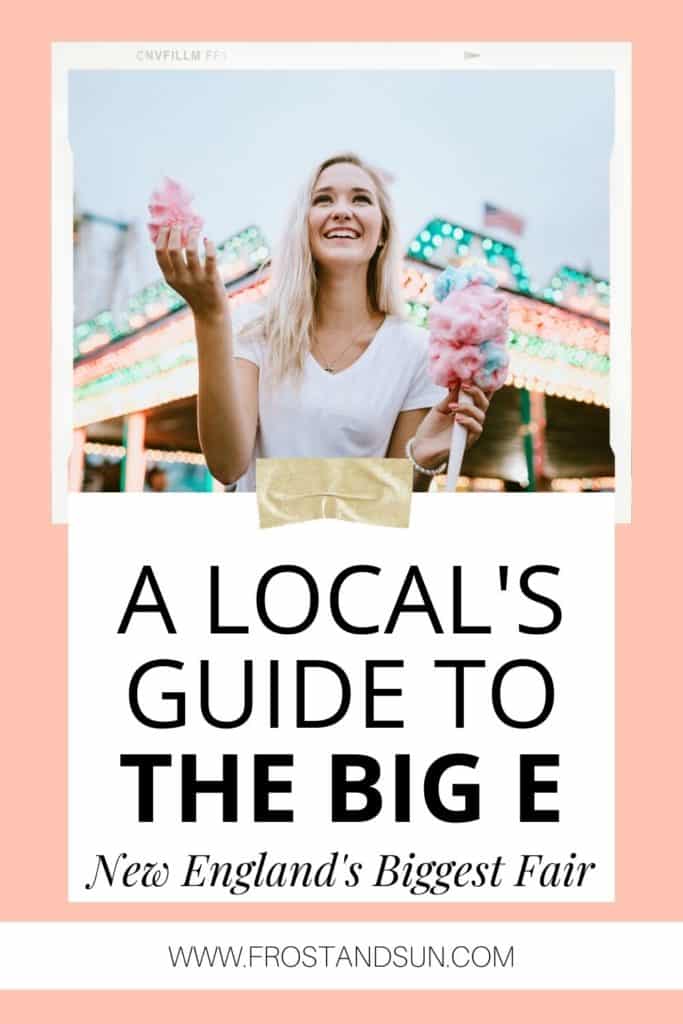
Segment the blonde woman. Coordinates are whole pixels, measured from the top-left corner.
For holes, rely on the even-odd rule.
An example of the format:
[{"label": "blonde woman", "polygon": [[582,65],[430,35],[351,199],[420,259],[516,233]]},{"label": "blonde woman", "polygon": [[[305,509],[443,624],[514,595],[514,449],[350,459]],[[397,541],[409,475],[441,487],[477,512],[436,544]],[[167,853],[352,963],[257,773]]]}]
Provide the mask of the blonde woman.
[{"label": "blonde woman", "polygon": [[255,457],[409,457],[413,460],[415,490],[426,490],[435,471],[447,460],[454,417],[467,428],[469,444],[481,435],[488,406],[487,396],[475,386],[468,389],[475,406],[457,404],[457,395],[434,385],[427,374],[427,333],[403,319],[399,285],[399,240],[391,200],[379,175],[354,154],[341,154],[324,161],[313,173],[292,212],[273,274],[264,315],[233,337],[225,291],[217,267],[215,244],[205,239],[205,261],[200,259],[198,231],[191,233],[186,250],[181,249],[179,228],[161,230],[156,245],[157,260],[167,282],[187,301],[195,320],[199,370],[198,422],[201,445],[210,471],[222,483],[237,483],[238,490],[253,490]]}]

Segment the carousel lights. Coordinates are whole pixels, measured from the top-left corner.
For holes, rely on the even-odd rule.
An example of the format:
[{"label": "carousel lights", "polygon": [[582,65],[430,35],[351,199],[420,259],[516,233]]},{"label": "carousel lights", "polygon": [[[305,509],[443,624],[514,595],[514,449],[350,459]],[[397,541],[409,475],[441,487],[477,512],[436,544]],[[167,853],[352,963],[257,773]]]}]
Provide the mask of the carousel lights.
[{"label": "carousel lights", "polygon": [[[163,282],[159,281],[144,288],[132,296],[125,311],[115,320],[110,311],[105,311],[85,322],[75,326],[73,336],[74,356],[83,355],[92,350],[82,346],[94,333],[107,333],[109,341],[120,340],[141,327],[140,319],[144,318],[146,324],[186,305],[183,299]],[[224,281],[228,283],[259,267],[269,258],[270,250],[265,237],[259,229],[253,226],[229,238],[218,246],[218,268]]]},{"label": "carousel lights", "polygon": [[422,303],[408,300],[404,306],[406,316],[417,326],[426,328],[428,324],[428,318],[429,306]]},{"label": "carousel lights", "polygon": [[[496,267],[496,274],[501,284],[511,285],[518,291],[527,295],[531,290],[529,280],[513,246],[496,240],[488,236],[440,219],[434,219],[414,239],[409,245],[407,254],[409,258],[442,266],[448,264],[453,256],[462,260],[468,260],[480,252],[491,268]],[[443,256],[437,252],[447,242]],[[506,268],[500,261],[505,261]]]},{"label": "carousel lights", "polygon": [[606,326],[600,325],[567,310],[550,307],[532,299],[521,300],[513,296],[510,300],[510,325],[519,334],[530,334],[556,341],[560,341],[567,345],[600,353],[605,355],[609,353],[609,332]]},{"label": "carousel lights", "polygon": [[[152,449],[146,449],[143,454],[147,463],[156,464],[162,463],[171,464],[185,464],[206,466],[205,457],[200,453],[181,450],[172,451]],[[83,449],[86,456],[95,456],[119,460],[126,456],[126,447],[122,445],[105,444],[94,442],[86,442]]]},{"label": "carousel lights", "polygon": [[[600,334],[591,327],[587,338],[580,339],[587,348],[582,348],[565,340],[569,335],[573,325],[576,330],[577,318],[563,312],[559,319],[554,316],[544,322],[539,320],[536,303],[529,313],[533,323],[542,323],[544,330],[549,330],[557,323],[561,323],[567,333],[559,340],[511,330],[510,351],[512,371],[507,383],[516,387],[608,407],[608,377],[610,361],[606,353],[587,349],[588,343],[595,343],[594,335]],[[429,304],[409,297],[404,306],[406,316],[419,327],[427,328],[428,323]],[[415,288],[416,279],[412,278],[412,288]]]},{"label": "carousel lights", "polygon": [[122,445],[105,444],[93,442],[86,442],[83,447],[83,451],[86,456],[91,455],[109,458],[120,459],[124,457],[126,453],[126,448]]},{"label": "carousel lights", "polygon": [[266,295],[269,289],[270,280],[266,279],[235,292],[228,297],[229,304],[231,308],[236,308],[246,303],[254,302]]},{"label": "carousel lights", "polygon": [[[418,301],[426,310],[433,300],[433,286],[437,275],[433,272],[426,273],[414,266],[404,265],[401,286],[403,298],[408,303]],[[406,314],[410,316],[410,309],[406,308]]]},{"label": "carousel lights", "polygon": [[545,368],[541,361],[531,358],[519,357],[513,354],[511,358],[511,372],[507,382],[516,388],[545,394],[551,397],[556,397],[609,408],[608,379],[572,368],[545,363]]},{"label": "carousel lights", "polygon": [[614,491],[615,487],[615,477],[599,477],[597,478],[559,478],[551,481],[551,490],[557,492],[605,491]]},{"label": "carousel lights", "polygon": [[165,301],[155,301],[148,304],[145,309],[146,318],[148,321],[158,319],[165,315],[169,310],[169,303]]},{"label": "carousel lights", "polygon": [[[119,349],[103,353],[98,359],[77,365],[74,370],[74,385],[77,389],[88,381],[97,379],[117,370],[124,368],[180,343],[193,343],[194,330],[190,313],[186,311],[171,322],[152,327],[142,335]],[[236,309],[244,304],[257,301],[266,293],[269,282],[265,280],[243,288],[229,296],[230,309]]]},{"label": "carousel lights", "polygon": [[171,464],[176,463],[206,466],[205,457],[200,453],[179,450],[177,451],[169,451],[150,449],[145,450],[145,458],[148,463],[167,463]]},{"label": "carousel lights", "polygon": [[74,397],[76,405],[98,394],[126,387],[129,383],[151,378],[162,375],[169,370],[187,363],[192,363],[196,365],[196,355],[193,343],[187,343],[148,359],[142,361],[89,381],[76,389]]},{"label": "carousel lights", "polygon": [[126,386],[112,389],[102,394],[97,394],[76,403],[74,411],[74,427],[80,427],[145,409],[195,395],[197,390],[197,367],[195,362],[183,364],[164,374],[155,377],[132,381]]},{"label": "carousel lights", "polygon": [[475,477],[470,480],[470,489],[474,491],[493,492],[502,492],[504,489],[504,480],[497,478]]},{"label": "carousel lights", "polygon": [[[511,372],[506,383],[515,387],[605,407],[609,407],[609,357],[585,351],[563,343],[531,336],[516,336],[512,331],[510,343]],[[427,328],[429,307],[423,303],[409,300],[405,305],[406,315],[418,326]]]},{"label": "carousel lights", "polygon": [[[102,389],[79,396],[75,406],[74,425],[81,426],[159,405],[196,394],[197,382],[197,368],[195,360],[179,361],[175,365],[167,367],[165,373],[151,367],[152,376],[143,376],[138,372],[109,378],[107,391]],[[550,361],[521,356],[513,351],[511,375],[506,383],[515,387],[605,407],[609,407],[607,378],[589,374],[571,367],[556,372],[558,366]]]},{"label": "carousel lights", "polygon": [[[534,296],[548,303],[603,320],[609,320],[609,281],[594,278],[590,273],[563,266],[553,276],[549,285],[539,291],[525,270],[513,245],[494,239],[487,234],[474,231],[441,219],[434,219],[409,243],[407,254],[408,258],[441,266],[446,265],[454,259],[466,260],[481,253],[491,268],[495,267],[499,282],[524,295]],[[445,240],[450,242],[443,254],[438,253]]]},{"label": "carousel lights", "polygon": [[[477,477],[473,478],[461,475],[458,479],[456,487],[456,491],[461,492],[475,491],[480,492],[500,492],[504,491],[505,485],[503,479],[499,478]],[[444,490],[446,477],[442,474],[436,478],[436,486],[437,490]]]},{"label": "carousel lights", "polygon": [[186,315],[167,324],[156,327],[121,349],[104,353],[97,359],[86,363],[77,365],[74,370],[74,386],[77,388],[90,381],[98,379],[110,373],[157,354],[166,348],[170,348],[193,340],[193,330],[190,316]]},{"label": "carousel lights", "polygon": [[580,271],[568,266],[562,266],[555,273],[541,294],[549,302],[556,303],[573,310],[591,315],[603,320],[609,320],[610,285],[606,280],[597,278],[587,271]]},{"label": "carousel lights", "polygon": [[[196,369],[196,353],[190,315],[156,329],[118,352],[108,353],[93,363],[77,367],[75,374],[75,398],[80,408],[100,395],[125,388],[132,382],[159,379],[169,371],[190,363]],[[510,380],[513,385],[586,402],[607,405],[606,379],[609,368],[609,357],[558,341],[512,330],[510,340],[510,351],[514,367],[525,366],[522,374],[515,372]],[[427,327],[429,304],[409,299],[405,304],[406,315],[418,326]],[[417,290],[430,290],[432,278],[411,268],[406,277]],[[559,364],[572,372],[571,379],[558,377],[556,368]],[[166,394],[162,382],[152,404],[158,404]],[[258,298],[266,288],[263,283],[248,290]],[[575,377],[581,372],[581,380]]]},{"label": "carousel lights", "polygon": [[[81,424],[106,418],[101,409],[116,409],[110,416],[164,402],[196,393],[196,354],[191,316],[188,311],[155,327],[146,319],[151,306],[183,308],[186,304],[162,281],[138,292],[128,304],[128,324],[134,331],[146,326],[144,333],[112,352],[106,352],[75,367],[74,382]],[[511,356],[513,369],[507,384],[608,407],[609,332],[582,315],[585,310],[575,312],[543,302],[530,296],[511,296]],[[515,277],[518,290],[529,292],[531,285],[513,247],[446,221],[433,221],[409,244],[409,262],[404,265],[403,290],[406,315],[420,327],[426,327],[437,267],[418,268],[413,260],[426,261],[426,250],[437,251],[450,236],[462,247],[478,239],[490,265],[500,256]],[[79,355],[106,346],[115,328],[113,317],[106,311],[74,329],[74,339],[81,348]],[[222,255],[238,265],[245,243],[254,242],[252,256],[255,261],[270,253],[256,228],[224,243]],[[233,307],[259,300],[266,292],[270,281],[266,278],[233,293],[228,299]],[[592,282],[602,298],[609,293],[609,284],[564,267],[552,279]],[[503,284],[506,272],[494,270]],[[90,416],[90,410],[96,407],[100,414]]]},{"label": "carousel lights", "polygon": [[110,337],[108,333],[104,332],[97,332],[88,337],[79,344],[79,349],[82,354],[85,354],[95,350],[100,347],[109,343]]},{"label": "carousel lights", "polygon": [[610,359],[608,355],[592,352],[545,338],[521,334],[511,331],[508,344],[511,352],[518,350],[545,360],[552,360],[558,362],[565,362],[572,366],[576,366],[596,374],[608,375],[610,366]]}]

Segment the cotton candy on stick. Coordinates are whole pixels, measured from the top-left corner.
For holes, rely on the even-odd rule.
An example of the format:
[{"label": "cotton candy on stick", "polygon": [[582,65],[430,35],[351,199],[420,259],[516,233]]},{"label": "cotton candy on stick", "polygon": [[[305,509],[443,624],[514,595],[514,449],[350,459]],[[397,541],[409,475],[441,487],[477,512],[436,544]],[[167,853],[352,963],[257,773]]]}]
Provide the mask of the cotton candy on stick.
[{"label": "cotton candy on stick", "polygon": [[162,228],[168,228],[179,227],[181,234],[181,247],[188,246],[190,232],[194,229],[201,229],[204,223],[202,218],[192,210],[191,204],[194,197],[183,185],[171,178],[165,176],[163,186],[153,192],[148,207],[150,217],[148,228],[152,242],[156,245],[159,233]]},{"label": "cotton candy on stick", "polygon": [[[509,357],[505,346],[508,334],[508,305],[506,297],[496,291],[496,280],[485,268],[471,266],[464,268],[448,268],[436,279],[434,291],[436,301],[429,313],[429,363],[430,373],[435,383],[451,390],[460,387],[458,402],[462,405],[473,404],[473,399],[459,386],[469,382],[486,391],[498,390],[507,378]],[[467,429],[454,420],[449,458],[446,491],[455,491],[462,464],[467,438]]]}]

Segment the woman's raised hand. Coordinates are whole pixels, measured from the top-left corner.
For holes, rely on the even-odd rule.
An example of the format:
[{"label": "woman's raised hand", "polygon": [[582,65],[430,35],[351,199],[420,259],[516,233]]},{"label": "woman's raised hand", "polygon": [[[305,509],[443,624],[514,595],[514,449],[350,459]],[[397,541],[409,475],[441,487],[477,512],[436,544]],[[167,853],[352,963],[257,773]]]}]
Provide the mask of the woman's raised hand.
[{"label": "woman's raised hand", "polygon": [[181,231],[179,227],[160,228],[155,248],[157,261],[167,283],[186,300],[194,315],[198,320],[210,322],[225,318],[228,310],[224,285],[217,267],[216,249],[214,243],[204,239],[205,257],[203,264],[199,252],[199,230],[191,230],[185,251],[181,243]]}]

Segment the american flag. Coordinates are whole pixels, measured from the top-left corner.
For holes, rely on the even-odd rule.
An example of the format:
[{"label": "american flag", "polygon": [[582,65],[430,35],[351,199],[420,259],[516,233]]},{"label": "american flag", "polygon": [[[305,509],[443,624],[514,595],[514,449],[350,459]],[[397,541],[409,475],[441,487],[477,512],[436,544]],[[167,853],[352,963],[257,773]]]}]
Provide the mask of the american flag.
[{"label": "american flag", "polygon": [[523,234],[525,223],[523,219],[507,211],[487,202],[484,205],[484,227],[491,228],[502,228],[519,237]]}]

